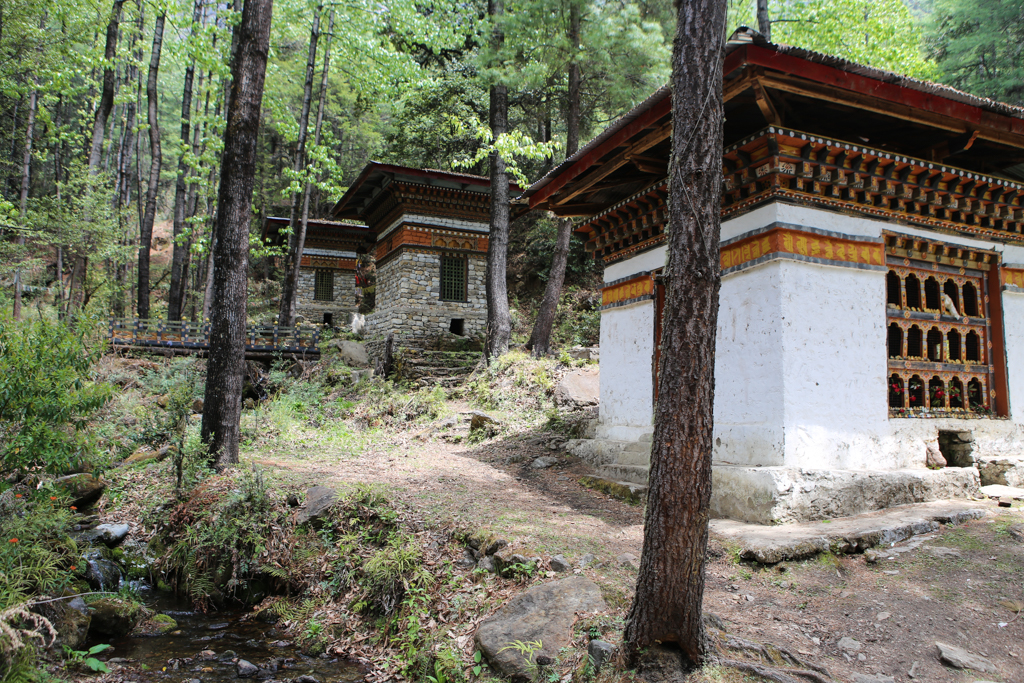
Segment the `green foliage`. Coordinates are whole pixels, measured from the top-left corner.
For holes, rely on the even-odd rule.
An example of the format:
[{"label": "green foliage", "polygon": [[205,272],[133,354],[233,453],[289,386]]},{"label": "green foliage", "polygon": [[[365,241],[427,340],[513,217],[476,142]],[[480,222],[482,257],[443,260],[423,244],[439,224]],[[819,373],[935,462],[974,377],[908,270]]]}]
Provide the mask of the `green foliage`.
[{"label": "green foliage", "polygon": [[435,420],[445,415],[449,410],[446,401],[447,397],[443,388],[436,386],[429,388],[423,388],[407,393],[390,381],[368,383],[361,405],[357,410],[358,418],[370,426],[392,426],[398,424],[406,424],[420,419]]},{"label": "green foliage", "polygon": [[112,647],[110,644],[98,644],[93,646],[86,651],[73,650],[69,648],[65,647],[65,665],[71,668],[87,669],[92,672],[103,673],[108,673],[109,669],[105,663],[97,659],[94,655],[98,654]]},{"label": "green foliage", "polygon": [[0,319],[0,462],[0,472],[41,467],[58,474],[73,463],[87,460],[94,453],[94,445],[88,434],[87,421],[112,395],[112,387],[91,381],[91,368],[98,354],[85,343],[86,324],[75,326],[41,319],[19,323]]},{"label": "green foliage", "polygon": [[3,530],[0,540],[0,610],[8,609],[26,600],[33,595],[43,593],[57,593],[75,581],[75,570],[84,571],[84,567],[77,567],[73,564],[78,556],[77,546],[68,534],[72,516],[65,497],[47,488],[19,493],[10,490],[0,495],[0,526]]},{"label": "green foliage", "polygon": [[921,78],[934,78],[935,65],[925,58],[921,37],[921,31],[903,0],[787,0],[768,4],[772,22],[772,42],[788,44],[843,57],[849,60]]},{"label": "green foliage", "polygon": [[929,49],[938,65],[941,81],[977,95],[1019,105],[1024,104],[1024,63],[1021,59],[1020,47],[1024,40],[1024,25],[1020,22],[1024,11],[1024,0],[935,0],[931,17]]}]

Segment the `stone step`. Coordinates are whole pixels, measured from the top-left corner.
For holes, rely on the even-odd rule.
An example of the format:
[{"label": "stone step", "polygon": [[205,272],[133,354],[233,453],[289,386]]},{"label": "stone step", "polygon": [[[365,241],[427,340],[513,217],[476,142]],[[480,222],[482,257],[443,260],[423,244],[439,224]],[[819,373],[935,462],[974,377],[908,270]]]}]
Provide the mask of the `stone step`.
[{"label": "stone step", "polygon": [[611,463],[602,466],[596,471],[599,476],[620,481],[628,482],[645,485],[648,483],[649,473],[649,466],[645,465],[628,465],[615,463]]},{"label": "stone step", "polygon": [[648,486],[644,484],[639,484],[632,482],[620,481],[606,477],[589,475],[580,478],[580,483],[586,487],[606,493],[611,496],[631,503],[641,503],[647,498]]}]

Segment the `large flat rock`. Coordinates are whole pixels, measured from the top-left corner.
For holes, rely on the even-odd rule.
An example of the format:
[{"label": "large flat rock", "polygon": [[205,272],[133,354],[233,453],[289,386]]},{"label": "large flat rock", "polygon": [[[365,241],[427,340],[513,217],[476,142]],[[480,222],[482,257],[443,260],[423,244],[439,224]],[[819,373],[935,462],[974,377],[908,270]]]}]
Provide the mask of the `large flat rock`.
[{"label": "large flat rock", "polygon": [[772,526],[753,524],[725,519],[711,520],[710,530],[717,538],[740,544],[742,557],[771,565],[784,560],[797,560],[828,551],[856,552],[880,545],[900,542],[915,535],[928,533],[938,529],[940,524],[958,524],[968,520],[982,518],[986,513],[985,509],[966,501],[947,500],[903,506],[847,517],[833,519],[826,522],[809,522]]},{"label": "large flat rock", "polygon": [[[607,610],[598,586],[585,577],[576,576],[535,586],[511,600],[493,615],[481,623],[476,632],[476,643],[493,667],[515,681],[531,680],[535,672],[535,666],[556,658],[561,648],[569,644],[576,613]],[[540,643],[539,647],[528,653],[522,652],[513,645],[517,643]]]}]

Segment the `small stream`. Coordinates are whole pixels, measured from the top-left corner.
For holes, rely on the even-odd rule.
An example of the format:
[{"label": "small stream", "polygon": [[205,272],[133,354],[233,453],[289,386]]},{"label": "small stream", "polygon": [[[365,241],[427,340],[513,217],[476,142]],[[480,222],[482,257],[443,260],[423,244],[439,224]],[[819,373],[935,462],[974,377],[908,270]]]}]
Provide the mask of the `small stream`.
[{"label": "small stream", "polygon": [[[96,642],[109,642],[113,647],[102,653],[99,658],[134,669],[139,681],[194,682],[209,683],[238,682],[241,677],[237,661],[243,660],[261,668],[259,672],[247,672],[252,680],[295,681],[301,683],[340,683],[363,680],[363,671],[358,665],[346,660],[307,657],[271,625],[253,620],[242,620],[247,611],[202,613],[192,610],[190,601],[144,589],[142,596],[147,606],[157,612],[169,615],[177,622],[178,628],[167,635],[144,637],[127,637]],[[202,651],[212,651],[216,656],[200,656]]]}]

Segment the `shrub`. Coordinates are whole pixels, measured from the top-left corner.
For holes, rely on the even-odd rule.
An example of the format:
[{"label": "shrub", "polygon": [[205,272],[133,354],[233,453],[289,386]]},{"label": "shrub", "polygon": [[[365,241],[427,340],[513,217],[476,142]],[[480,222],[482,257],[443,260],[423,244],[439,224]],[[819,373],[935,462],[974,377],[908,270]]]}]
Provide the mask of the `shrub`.
[{"label": "shrub", "polygon": [[42,320],[18,323],[0,319],[0,463],[0,473],[39,467],[55,473],[63,472],[73,463],[87,460],[96,450],[85,429],[88,418],[112,396],[111,386],[91,381],[91,368],[99,354],[86,346],[84,327]]}]

